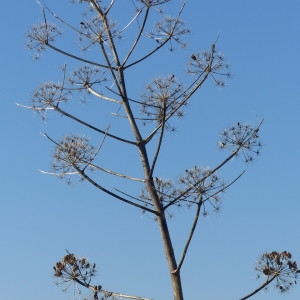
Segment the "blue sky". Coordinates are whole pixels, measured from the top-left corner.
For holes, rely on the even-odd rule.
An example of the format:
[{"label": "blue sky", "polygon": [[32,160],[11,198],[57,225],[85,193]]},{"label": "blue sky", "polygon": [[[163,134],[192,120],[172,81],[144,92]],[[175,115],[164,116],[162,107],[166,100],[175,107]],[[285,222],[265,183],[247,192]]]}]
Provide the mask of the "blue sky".
[{"label": "blue sky", "polygon": [[[214,166],[225,157],[217,148],[218,132],[236,121],[256,123],[263,117],[264,121],[261,131],[263,147],[261,156],[246,168],[246,173],[225,195],[220,213],[201,220],[182,271],[183,285],[186,299],[238,299],[257,287],[254,269],[256,259],[266,250],[289,251],[300,264],[299,201],[299,171],[300,87],[299,83],[300,23],[300,2],[295,0],[284,1],[188,1],[182,17],[191,28],[192,34],[187,37],[188,45],[186,50],[176,49],[174,54],[164,51],[157,63],[138,70],[138,76],[130,73],[131,89],[140,94],[144,84],[156,75],[173,74],[184,80],[184,63],[190,54],[208,47],[218,38],[217,46],[224,53],[233,75],[224,89],[219,89],[210,81],[194,96],[184,119],[176,123],[177,133],[167,135],[161,158],[160,176],[176,178],[183,170],[196,164]],[[98,269],[97,282],[107,289],[162,300],[172,299],[167,268],[156,224],[147,216],[108,197],[87,184],[75,180],[70,186],[54,177],[41,174],[38,169],[48,170],[51,162],[52,146],[40,133],[45,131],[56,138],[81,128],[52,115],[44,123],[33,112],[16,106],[16,102],[27,105],[34,88],[44,80],[60,80],[59,68],[66,60],[48,50],[36,63],[24,46],[26,33],[31,25],[42,20],[41,11],[35,0],[26,0],[16,4],[12,1],[5,2],[0,21],[2,35],[1,76],[2,105],[0,123],[2,140],[1,157],[0,227],[1,299],[72,299],[73,293],[62,293],[52,277],[52,266],[64,255],[66,249],[97,263]],[[170,225],[179,251],[182,247],[184,235],[189,227],[191,211],[178,211]],[[271,290],[257,295],[252,299],[300,299],[300,289],[296,286],[285,297]],[[233,160],[220,174],[229,181],[246,167],[238,160]],[[79,13],[73,6],[58,6],[56,1],[48,0],[48,5],[70,20]],[[108,166],[133,154],[121,153],[118,148],[108,148],[104,152],[112,155],[104,163]],[[74,106],[85,113],[86,108]],[[62,45],[72,42],[61,40]],[[101,119],[103,126],[109,121]]]}]

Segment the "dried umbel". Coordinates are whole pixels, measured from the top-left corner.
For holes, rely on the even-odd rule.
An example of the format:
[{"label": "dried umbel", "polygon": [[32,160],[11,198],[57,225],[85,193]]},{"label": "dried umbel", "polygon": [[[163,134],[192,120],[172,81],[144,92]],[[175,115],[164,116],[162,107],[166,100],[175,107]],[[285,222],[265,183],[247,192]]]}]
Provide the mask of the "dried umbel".
[{"label": "dried umbel", "polygon": [[198,166],[193,167],[193,168],[186,170],[184,175],[180,178],[179,182],[183,188],[181,188],[182,200],[184,200],[188,206],[190,206],[197,203],[203,206],[203,214],[207,215],[210,209],[207,208],[209,204],[213,211],[218,211],[220,208],[220,194],[225,190],[226,186],[223,180],[219,177],[217,173],[213,173],[210,168],[202,168]]},{"label": "dried umbel", "polygon": [[54,274],[58,281],[57,284],[65,285],[64,291],[66,291],[73,283],[76,287],[76,291],[78,294],[82,294],[80,287],[85,287],[93,293],[93,298],[89,297],[82,298],[86,300],[88,299],[101,300],[107,299],[108,300],[128,299],[145,300],[151,300],[143,297],[136,296],[110,291],[103,289],[101,285],[92,285],[91,282],[92,278],[94,278],[96,273],[96,264],[89,262],[86,258],[82,258],[78,257],[71,253],[67,252],[68,254],[64,256],[61,260],[57,262],[53,268]]},{"label": "dried umbel", "polygon": [[[119,38],[121,37],[120,33],[117,29],[117,23],[113,21],[107,20],[107,23],[105,23],[103,18],[96,15],[91,18],[85,21],[80,23],[79,37],[79,41],[84,43],[83,49],[84,51],[88,50],[91,46],[101,44],[106,45],[106,43],[112,38],[118,37]],[[108,31],[106,26],[110,27]]]},{"label": "dried umbel", "polygon": [[[95,275],[96,267],[95,263],[91,263],[85,258],[78,258],[73,254],[69,253],[63,257],[61,261],[57,262],[53,268],[54,270],[54,276],[60,278],[62,283],[66,283],[74,281],[79,281],[87,285],[89,285],[93,276]],[[101,287],[98,288],[101,290]]]},{"label": "dried umbel", "polygon": [[154,6],[155,6],[159,5],[164,4],[171,1],[172,0],[138,0],[138,2],[140,2],[149,7]]},{"label": "dried umbel", "polygon": [[214,43],[210,50],[205,50],[199,53],[193,54],[192,55],[187,69],[188,73],[200,76],[206,73],[212,77],[215,82],[217,86],[223,87],[225,84],[225,79],[231,76],[229,69],[229,65],[224,62],[224,57],[222,53],[216,51]]},{"label": "dried umbel", "polygon": [[242,152],[243,157],[245,162],[249,162],[253,161],[254,157],[260,154],[261,143],[259,137],[259,127],[261,123],[256,127],[254,127],[249,124],[242,124],[238,122],[237,124],[232,126],[228,129],[222,131],[220,135],[221,139],[218,143],[219,149],[229,149],[233,153],[237,152]]},{"label": "dried umbel", "polygon": [[183,86],[176,80],[174,75],[163,78],[157,78],[151,83],[146,86],[146,92],[142,96],[141,110],[142,114],[146,115],[146,119],[143,119],[145,124],[152,121],[156,121],[157,125],[163,124],[168,129],[172,128],[167,122],[168,118],[172,115],[179,117],[183,117],[183,111],[182,109],[184,98]]},{"label": "dried umbel", "polygon": [[97,152],[93,146],[89,144],[89,138],[83,137],[76,135],[70,135],[62,138],[59,143],[57,143],[54,155],[53,169],[62,176],[62,177],[71,172],[78,172],[79,169],[82,170],[88,166],[93,160]]},{"label": "dried umbel", "polygon": [[[185,171],[184,175],[180,177],[177,184],[170,180],[170,179],[154,178],[155,189],[165,209],[173,205],[181,208],[184,204],[187,208],[193,205],[200,205],[202,208],[202,214],[207,215],[210,211],[217,212],[220,208],[220,195],[224,192],[227,187],[222,179],[214,172],[208,168],[203,168],[197,166]],[[145,189],[143,189],[140,198],[147,203],[151,203],[151,198],[149,192]]]},{"label": "dried umbel", "polygon": [[47,110],[54,109],[59,106],[59,104],[69,101],[71,97],[71,92],[65,89],[61,83],[43,82],[33,93],[32,99],[31,101],[33,110],[42,116],[42,118],[45,118]]},{"label": "dried umbel", "polygon": [[158,178],[156,177],[154,181],[156,190],[159,196],[161,202],[166,204],[167,203],[174,199],[177,195],[178,197],[178,192],[174,186],[174,184],[170,179],[166,179]]},{"label": "dried umbel", "polygon": [[154,39],[157,43],[161,44],[169,40],[170,44],[169,50],[174,50],[172,43],[173,41],[180,45],[180,46],[184,48],[186,47],[186,43],[181,40],[182,37],[190,33],[190,29],[189,28],[185,26],[184,22],[180,19],[176,18],[166,17],[161,21],[155,24],[155,28],[151,31],[150,31],[148,35],[149,37]]},{"label": "dried umbel", "polygon": [[106,82],[106,77],[102,75],[104,74],[99,74],[100,72],[100,68],[98,67],[91,66],[87,65],[83,65],[83,66],[73,72],[71,77],[69,80],[70,84],[76,87],[78,87],[78,89],[86,89],[96,84],[99,84],[103,82]]},{"label": "dried umbel", "polygon": [[27,48],[31,51],[32,51],[35,59],[39,58],[39,57],[49,43],[53,43],[55,41],[56,37],[60,36],[63,32],[54,24],[49,24],[45,22],[44,23],[32,26],[31,30],[27,33],[27,37],[28,41],[26,45]]},{"label": "dried umbel", "polygon": [[[257,264],[255,269],[267,277],[267,280],[275,280],[276,283],[275,286],[281,293],[288,291],[293,285],[297,283],[298,269],[296,261],[292,261],[292,254],[286,251],[281,252],[273,251],[271,252],[267,252],[263,254]],[[260,277],[260,275],[257,276]]]}]

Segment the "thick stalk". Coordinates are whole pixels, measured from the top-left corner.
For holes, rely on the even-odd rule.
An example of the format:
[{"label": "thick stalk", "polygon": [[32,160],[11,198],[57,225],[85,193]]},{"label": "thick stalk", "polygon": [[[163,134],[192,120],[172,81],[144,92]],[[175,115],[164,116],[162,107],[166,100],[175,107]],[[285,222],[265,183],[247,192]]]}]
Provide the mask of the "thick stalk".
[{"label": "thick stalk", "polygon": [[[147,183],[147,187],[155,209],[158,214],[156,216],[162,240],[165,254],[168,265],[173,291],[174,300],[184,300],[183,295],[181,282],[180,269],[177,273],[173,271],[177,270],[177,265],[175,255],[171,238],[168,226],[165,215],[165,211],[164,211],[156,191],[154,183],[152,178],[150,178]],[[146,171],[150,172],[150,168]]]},{"label": "thick stalk", "polygon": [[170,275],[172,284],[174,300],[184,300],[183,295],[181,282],[180,269],[178,272],[174,273],[175,272],[173,271],[177,269],[177,265],[174,253],[173,247],[170,236],[168,226],[166,221],[164,212],[162,212],[162,213],[158,218],[157,217],[162,239],[167,262],[168,262],[169,270]]}]

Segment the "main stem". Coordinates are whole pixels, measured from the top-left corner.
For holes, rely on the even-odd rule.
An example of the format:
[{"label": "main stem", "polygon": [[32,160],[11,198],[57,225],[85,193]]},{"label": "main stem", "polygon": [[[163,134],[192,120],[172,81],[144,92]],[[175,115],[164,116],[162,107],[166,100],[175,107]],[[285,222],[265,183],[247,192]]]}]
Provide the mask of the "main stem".
[{"label": "main stem", "polygon": [[173,290],[174,300],[183,300],[182,286],[181,283],[180,271],[174,272],[177,268],[176,260],[172,243],[168,226],[166,219],[164,210],[156,190],[152,175],[153,171],[150,166],[145,142],[142,137],[132,111],[128,100],[125,81],[124,70],[120,65],[117,53],[112,41],[113,51],[118,68],[117,76],[119,80],[118,83],[119,92],[122,97],[122,104],[136,140],[137,144],[146,181],[147,189],[149,193],[156,213],[157,221],[159,226],[164,249],[169,269]]},{"label": "main stem", "polygon": [[165,252],[166,258],[168,263],[169,269],[172,285],[173,290],[174,300],[184,300],[183,295],[181,281],[180,271],[174,273],[173,271],[177,269],[177,265],[171,240],[167,223],[165,218],[165,214],[163,211],[162,214],[157,218],[160,230]]},{"label": "main stem", "polygon": [[[180,270],[174,272],[177,268],[177,264],[170,234],[167,221],[166,220],[165,211],[164,211],[158,195],[156,191],[154,182],[151,173],[150,175],[151,170],[148,163],[147,153],[144,145],[139,147],[142,160],[143,160],[144,170],[147,179],[146,185],[156,212],[157,212],[156,218],[159,227],[164,249],[165,254],[169,269],[173,292],[174,300],[183,300],[183,294],[181,282]],[[146,164],[144,163],[146,159]]]},{"label": "main stem", "polygon": [[[160,231],[167,262],[168,264],[172,285],[173,290],[174,300],[184,300],[183,295],[181,282],[180,271],[174,272],[177,268],[177,264],[171,239],[167,221],[166,222],[165,211],[162,205],[156,190],[152,175],[152,171],[149,162],[146,146],[141,136],[137,125],[134,118],[129,104],[127,98],[123,97],[123,106],[125,110],[131,125],[134,134],[136,138],[140,156],[146,180],[146,186],[153,204],[156,215],[157,220]],[[125,89],[122,91],[126,91]]]}]

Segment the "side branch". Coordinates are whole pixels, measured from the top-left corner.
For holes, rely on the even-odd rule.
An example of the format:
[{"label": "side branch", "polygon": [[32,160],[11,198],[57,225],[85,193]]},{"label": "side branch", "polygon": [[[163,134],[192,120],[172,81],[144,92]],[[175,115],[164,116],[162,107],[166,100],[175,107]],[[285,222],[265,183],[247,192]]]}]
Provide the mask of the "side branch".
[{"label": "side branch", "polygon": [[[192,227],[185,246],[183,252],[181,259],[176,270],[175,270],[171,273],[175,273],[179,272],[183,264],[185,258],[191,241],[195,231],[199,218],[200,211],[203,203],[204,203],[202,195],[201,196],[201,197],[197,203],[197,207],[196,211],[195,216]],[[220,193],[226,190],[227,189],[239,179],[245,172],[244,170],[242,173],[231,182],[220,190],[216,192],[216,194]]]},{"label": "side branch", "polygon": [[[206,80],[208,77],[209,73],[206,73],[204,77],[197,83],[196,84],[189,93],[185,95],[183,99],[177,107],[167,116],[166,115],[165,122],[166,122],[183,106],[184,106],[191,97],[202,85]],[[153,130],[145,140],[146,143],[148,143],[155,135],[157,131],[161,128],[162,124],[161,122],[154,130]],[[203,75],[202,73],[196,81]]]},{"label": "side branch", "polygon": [[167,43],[172,39],[173,35],[174,32],[178,23],[179,18],[184,8],[185,4],[185,2],[184,2],[179,12],[175,23],[172,29],[172,31],[169,35],[164,42],[163,42],[157,47],[151,51],[143,57],[137,60],[132,63],[125,66],[124,65],[124,70],[143,61],[152,55],[160,49]]},{"label": "side branch", "polygon": [[238,146],[236,150],[232,151],[231,155],[230,155],[217,166],[212,170],[205,176],[202,178],[192,186],[184,191],[184,192],[177,197],[175,198],[171,201],[165,206],[164,205],[164,210],[165,210],[172,205],[182,198],[182,196],[184,196],[188,194],[194,187],[198,185],[209,177],[213,174],[215,173],[226,164],[241,151],[250,139],[256,134],[260,127],[263,122],[263,119],[257,126],[255,130],[254,130],[249,138],[243,141],[243,143]]},{"label": "side branch", "polygon": [[102,186],[97,183],[88,176],[84,171],[80,169],[75,165],[74,166],[74,167],[79,174],[85,179],[97,188],[109,195],[123,202],[136,207],[153,214],[158,215],[158,214],[156,211],[142,205],[140,205],[136,203],[122,197],[108,190]]},{"label": "side branch", "polygon": [[89,86],[86,86],[86,88],[89,92],[95,96],[104,100],[110,101],[116,103],[120,104],[121,102],[121,101],[105,96],[104,95],[97,92]]},{"label": "side branch", "polygon": [[96,169],[112,175],[126,179],[134,181],[142,182],[146,182],[144,181],[146,180],[134,177],[133,177],[116,172],[100,167],[95,165],[91,163],[87,163],[87,165],[88,167]]},{"label": "side branch", "polygon": [[37,111],[38,110],[42,111],[43,110],[54,110],[71,119],[91,129],[104,135],[114,139],[128,144],[137,145],[136,142],[135,142],[121,138],[115,135],[111,134],[106,131],[100,129],[90,124],[85,122],[78,118],[72,115],[61,109],[56,105],[51,105],[51,107],[45,108],[41,108],[30,106],[23,105],[18,103],[16,103],[16,105],[24,108],[32,109]]},{"label": "side branch", "polygon": [[199,219],[199,216],[202,204],[202,200],[201,200],[197,203],[197,207],[194,220],[193,223],[190,233],[183,251],[181,259],[176,269],[177,270],[172,271],[173,274],[175,274],[179,272],[181,268],[185,258],[191,241],[195,230]]},{"label": "side branch", "polygon": [[150,175],[151,177],[153,174],[154,170],[158,156],[160,151],[163,138],[165,128],[165,124],[166,120],[165,121],[166,115],[166,102],[164,102],[163,107],[163,111],[162,122],[161,131],[158,142],[156,151],[154,155],[153,161],[151,166]]},{"label": "side branch", "polygon": [[134,145],[136,145],[136,143],[132,141],[121,138],[117,136],[111,134],[105,131],[91,125],[72,115],[61,109],[57,106],[52,106],[53,108],[54,109],[60,113],[87,127],[93,130],[105,135],[109,137],[120,141],[126,143]]},{"label": "side branch", "polygon": [[181,198],[187,194],[199,184],[205,180],[220,169],[223,166],[235,156],[236,156],[239,151],[242,148],[240,147],[235,151],[221,163],[216,167],[206,176],[201,179],[192,186],[184,191],[184,192],[177,197],[175,198],[166,205],[165,205],[163,209],[165,210],[172,205],[177,202]]},{"label": "side branch", "polygon": [[278,275],[274,275],[271,279],[269,279],[263,284],[258,288],[251,293],[246,296],[241,298],[240,300],[245,300],[251,297],[263,289],[273,281]]},{"label": "side branch", "polygon": [[101,64],[88,60],[85,59],[72,54],[64,51],[47,42],[44,44],[53,50],[64,55],[68,57],[70,57],[76,60],[81,61],[88,64],[100,67],[107,69],[113,68],[112,69],[116,70],[115,68],[102,64]]},{"label": "side branch", "polygon": [[[81,169],[75,164],[77,163],[72,163],[72,166],[80,176],[85,179],[93,185],[100,190],[113,197],[121,201],[141,209],[150,213],[158,215],[159,214],[155,211],[149,208],[131,201],[120,196],[108,190],[102,186],[97,183],[86,174],[84,170],[86,169],[89,164],[90,163],[80,162],[86,165],[83,169]],[[44,134],[45,138],[46,137],[58,147],[62,147],[59,144],[45,133]]]},{"label": "side branch", "polygon": [[[137,36],[137,37],[134,42],[132,46],[122,64],[122,67],[124,67],[124,66],[133,52],[135,48],[139,41],[143,31],[146,24],[147,18],[148,20],[149,9],[151,8],[147,7],[143,21],[142,25]],[[138,13],[139,15],[141,11],[139,11]]]},{"label": "side branch", "polygon": [[109,297],[113,296],[118,297],[129,299],[138,300],[151,300],[153,299],[142,297],[130,295],[114,292],[109,291],[101,289],[102,290],[98,290],[98,286],[93,286],[78,279],[79,278],[74,278],[75,281],[79,284],[91,290],[95,293],[99,293],[98,292],[105,294],[103,295],[109,295]]}]

